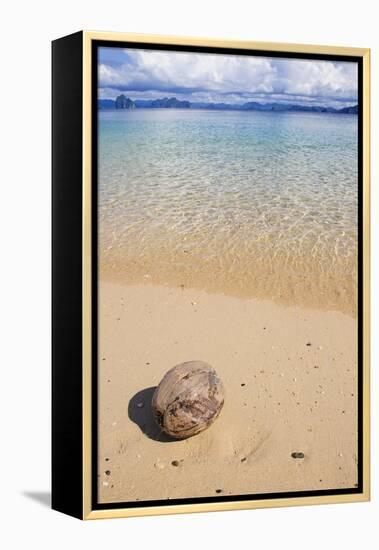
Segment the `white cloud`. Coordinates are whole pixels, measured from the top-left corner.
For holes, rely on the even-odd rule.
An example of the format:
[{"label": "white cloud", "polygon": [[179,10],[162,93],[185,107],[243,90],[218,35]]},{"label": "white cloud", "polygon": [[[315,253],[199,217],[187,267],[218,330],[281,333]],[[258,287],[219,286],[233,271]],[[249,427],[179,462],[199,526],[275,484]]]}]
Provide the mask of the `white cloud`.
[{"label": "white cloud", "polygon": [[266,91],[270,90],[273,70],[268,59],[262,58],[211,55],[199,54],[139,51],[134,54],[134,59],[143,72],[151,76],[152,80],[158,82],[169,83],[177,87],[196,88],[208,90],[227,92],[242,91]]},{"label": "white cloud", "polygon": [[250,98],[256,95],[269,96],[273,94],[303,96],[303,100],[319,97],[334,100],[346,98],[354,100],[357,95],[357,63],[311,60],[307,60],[211,54],[187,53],[147,50],[129,50],[118,50],[120,61],[116,64],[102,62],[99,67],[99,82],[101,88],[144,93],[154,90],[158,92],[199,95],[203,93],[218,100],[227,93],[229,102],[236,102],[240,97]]},{"label": "white cloud", "polygon": [[276,65],[278,68],[278,77],[277,84],[282,86],[282,91],[289,94],[297,94],[323,96],[357,97],[357,64],[348,62],[340,63],[329,61],[291,60],[283,60],[282,64],[276,60]]}]

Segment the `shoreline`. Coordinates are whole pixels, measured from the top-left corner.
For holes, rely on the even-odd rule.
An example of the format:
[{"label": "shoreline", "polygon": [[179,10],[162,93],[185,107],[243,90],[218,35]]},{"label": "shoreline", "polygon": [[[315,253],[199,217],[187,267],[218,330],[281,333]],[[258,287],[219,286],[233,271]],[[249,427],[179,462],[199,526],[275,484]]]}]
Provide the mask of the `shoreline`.
[{"label": "shoreline", "polygon": [[[357,320],[358,294],[356,290],[356,279],[348,285],[345,272],[340,278],[325,275],[321,278],[297,275],[289,275],[277,269],[275,276],[258,271],[252,276],[250,271],[250,280],[242,279],[238,285],[234,279],[219,279],[215,272],[213,279],[208,274],[213,272],[191,274],[189,269],[183,270],[181,275],[170,270],[157,274],[152,261],[148,269],[142,269],[131,262],[127,264],[129,271],[126,277],[125,271],[116,269],[116,264],[112,264],[112,269],[106,269],[101,265],[99,278],[112,284],[131,286],[145,285],[157,287],[169,287],[175,289],[192,290],[222,297],[240,299],[250,301],[262,301],[272,303],[284,307],[327,312],[338,312]],[[107,264],[111,263],[108,259]]]},{"label": "shoreline", "polygon": [[[101,503],[129,501],[327,489],[353,487],[357,481],[357,342],[357,320],[338,311],[315,310],[279,305],[265,300],[236,298],[187,288],[141,284],[123,285],[100,280],[99,310],[99,498]],[[226,395],[225,404],[220,416],[208,430],[185,441],[165,441],[151,418],[150,403],[153,390],[168,369],[181,362],[196,359],[207,361],[216,369],[224,384]],[[304,459],[295,459],[290,455],[294,452],[304,453]]]}]

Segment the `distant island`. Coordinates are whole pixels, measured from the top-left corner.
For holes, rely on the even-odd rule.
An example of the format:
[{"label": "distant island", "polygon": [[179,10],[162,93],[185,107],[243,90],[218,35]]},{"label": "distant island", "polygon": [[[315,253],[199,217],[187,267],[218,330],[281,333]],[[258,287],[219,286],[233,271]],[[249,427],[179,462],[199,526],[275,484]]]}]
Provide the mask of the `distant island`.
[{"label": "distant island", "polygon": [[174,97],[170,98],[166,98],[153,100],[135,100],[135,104],[137,108],[165,108],[186,109],[190,109],[192,104],[188,101],[181,101]]},{"label": "distant island", "polygon": [[117,109],[128,110],[144,108],[152,109],[157,108],[192,109],[217,110],[250,111],[261,111],[268,112],[272,111],[279,112],[308,112],[325,113],[354,114],[358,114],[358,105],[350,106],[337,109],[337,108],[312,105],[307,105],[293,104],[249,102],[242,104],[215,103],[182,101],[174,97],[151,100],[143,100],[141,99],[133,100],[122,94],[115,99],[98,99],[98,109],[102,110],[109,109]]},{"label": "distant island", "polygon": [[123,95],[118,96],[115,101],[115,108],[118,109],[135,109],[135,103],[129,98],[122,94]]}]

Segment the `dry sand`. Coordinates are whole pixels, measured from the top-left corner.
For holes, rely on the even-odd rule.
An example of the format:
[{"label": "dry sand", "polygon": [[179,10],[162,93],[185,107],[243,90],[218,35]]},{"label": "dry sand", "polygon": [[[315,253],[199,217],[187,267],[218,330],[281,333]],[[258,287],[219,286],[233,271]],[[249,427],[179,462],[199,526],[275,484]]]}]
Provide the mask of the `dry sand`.
[{"label": "dry sand", "polygon": [[[103,503],[128,501],[344,488],[353,488],[357,481],[357,320],[339,312],[294,308],[263,301],[236,298],[189,289],[163,286],[135,285],[128,286],[102,281],[100,285],[99,314],[99,501]],[[179,362],[200,359],[211,364],[221,377],[226,391],[225,404],[220,416],[207,431],[185,441],[165,441],[151,418],[150,402],[153,390],[167,370]],[[292,458],[292,452],[304,452],[304,458]]]}]

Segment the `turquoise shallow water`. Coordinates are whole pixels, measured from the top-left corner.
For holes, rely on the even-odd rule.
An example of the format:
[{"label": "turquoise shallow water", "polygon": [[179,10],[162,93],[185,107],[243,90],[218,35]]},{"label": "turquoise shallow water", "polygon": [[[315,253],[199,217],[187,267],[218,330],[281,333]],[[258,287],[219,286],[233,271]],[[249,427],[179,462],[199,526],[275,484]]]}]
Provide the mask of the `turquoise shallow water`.
[{"label": "turquoise shallow water", "polygon": [[102,276],[128,282],[144,281],[196,287],[211,291],[251,297],[262,297],[290,303],[321,306],[354,312],[356,297],[357,222],[357,119],[355,115],[180,110],[160,109],[143,109],[131,111],[99,111],[99,225],[100,267]]}]

